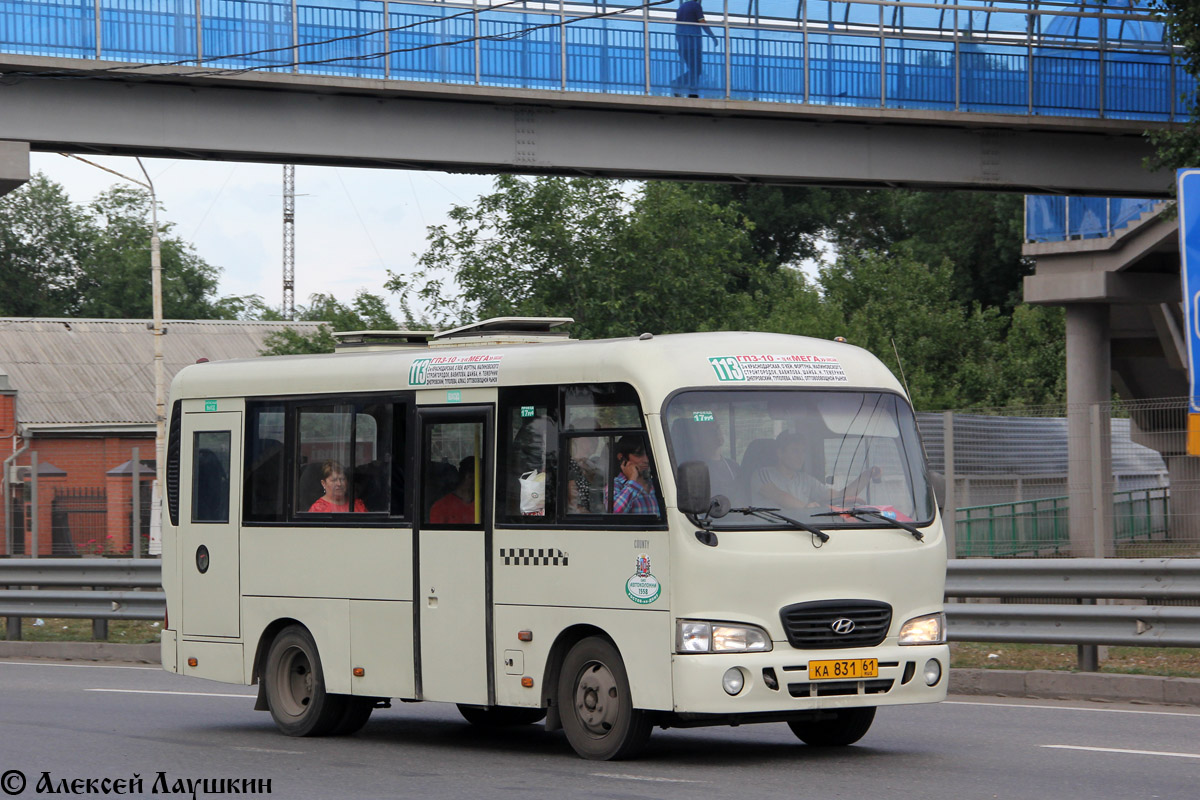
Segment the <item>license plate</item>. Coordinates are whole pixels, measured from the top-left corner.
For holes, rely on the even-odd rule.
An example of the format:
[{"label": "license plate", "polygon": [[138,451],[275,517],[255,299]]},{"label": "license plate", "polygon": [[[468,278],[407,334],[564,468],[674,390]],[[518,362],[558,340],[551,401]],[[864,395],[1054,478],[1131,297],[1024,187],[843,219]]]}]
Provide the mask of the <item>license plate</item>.
[{"label": "license plate", "polygon": [[878,662],[876,658],[864,659],[810,661],[808,670],[810,680],[847,679],[872,678],[878,677]]}]

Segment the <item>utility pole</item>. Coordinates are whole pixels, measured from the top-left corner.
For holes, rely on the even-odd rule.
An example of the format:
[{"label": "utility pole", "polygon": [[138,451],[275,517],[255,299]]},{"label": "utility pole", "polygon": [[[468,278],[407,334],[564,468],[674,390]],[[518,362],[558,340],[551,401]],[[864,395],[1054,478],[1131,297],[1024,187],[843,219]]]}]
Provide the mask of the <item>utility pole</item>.
[{"label": "utility pole", "polygon": [[295,314],[294,291],[295,241],[295,165],[285,164],[283,168],[283,296],[282,313],[286,320],[293,320]]}]

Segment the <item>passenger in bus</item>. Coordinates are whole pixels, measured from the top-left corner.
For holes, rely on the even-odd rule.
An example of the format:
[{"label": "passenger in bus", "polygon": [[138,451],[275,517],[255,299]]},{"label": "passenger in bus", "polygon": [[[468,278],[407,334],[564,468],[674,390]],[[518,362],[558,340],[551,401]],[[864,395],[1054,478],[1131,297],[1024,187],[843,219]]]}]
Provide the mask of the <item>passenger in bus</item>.
[{"label": "passenger in bus", "polygon": [[429,522],[435,524],[475,524],[475,491],[474,468],[475,460],[473,456],[468,456],[461,461],[458,468],[458,480],[454,489],[436,501],[430,509]]},{"label": "passenger in bus", "polygon": [[751,501],[754,506],[777,508],[787,510],[824,509],[847,506],[862,502],[856,495],[869,481],[880,476],[880,467],[869,467],[854,480],[839,488],[814,477],[807,468],[808,444],[802,433],[784,431],[776,439],[778,450],[778,466],[768,466],[758,470],[751,478]]},{"label": "passenger in bus", "polygon": [[612,512],[617,513],[644,514],[659,514],[659,503],[654,491],[653,482],[643,436],[627,435],[618,440],[615,449],[615,453],[620,472],[613,480]]},{"label": "passenger in bus", "polygon": [[355,498],[353,509],[351,510],[347,495],[347,479],[341,463],[335,460],[327,460],[322,464],[321,475],[321,484],[323,491],[323,496],[317,499],[307,510],[312,513],[329,513],[366,512],[362,499]]},{"label": "passenger in bus", "polygon": [[[567,513],[574,514],[603,513],[605,473],[602,449],[604,436],[579,436],[570,439],[570,458],[568,462]],[[577,421],[573,426],[577,430],[594,430],[597,426],[597,420],[589,417]]]}]

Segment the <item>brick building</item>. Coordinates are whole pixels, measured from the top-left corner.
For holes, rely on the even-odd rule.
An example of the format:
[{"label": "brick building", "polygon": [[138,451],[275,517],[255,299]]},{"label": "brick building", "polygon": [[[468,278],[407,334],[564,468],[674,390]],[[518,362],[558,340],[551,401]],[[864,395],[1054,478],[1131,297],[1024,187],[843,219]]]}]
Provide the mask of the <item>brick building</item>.
[{"label": "brick building", "polygon": [[[0,544],[0,557],[32,555],[51,556],[126,554],[132,550],[135,524],[140,530],[143,543],[148,532],[155,459],[153,336],[146,320],[108,320],[0,318],[0,457],[3,461],[4,537]],[[164,357],[168,383],[178,370],[203,358],[211,361],[258,356],[267,335],[286,326],[310,330],[318,323],[299,323],[179,320],[165,322]],[[135,491],[139,498],[136,514],[133,502]]]}]

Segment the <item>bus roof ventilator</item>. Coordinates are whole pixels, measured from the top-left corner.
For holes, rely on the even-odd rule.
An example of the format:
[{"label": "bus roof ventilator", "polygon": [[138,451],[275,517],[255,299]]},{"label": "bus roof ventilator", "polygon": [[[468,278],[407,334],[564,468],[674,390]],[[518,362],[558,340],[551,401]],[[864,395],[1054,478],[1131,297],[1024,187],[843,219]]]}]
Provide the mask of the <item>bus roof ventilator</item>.
[{"label": "bus roof ventilator", "polygon": [[575,322],[571,317],[496,317],[444,331],[376,330],[334,332],[336,341],[335,352],[359,352],[383,350],[536,343],[569,340],[565,327]]}]

